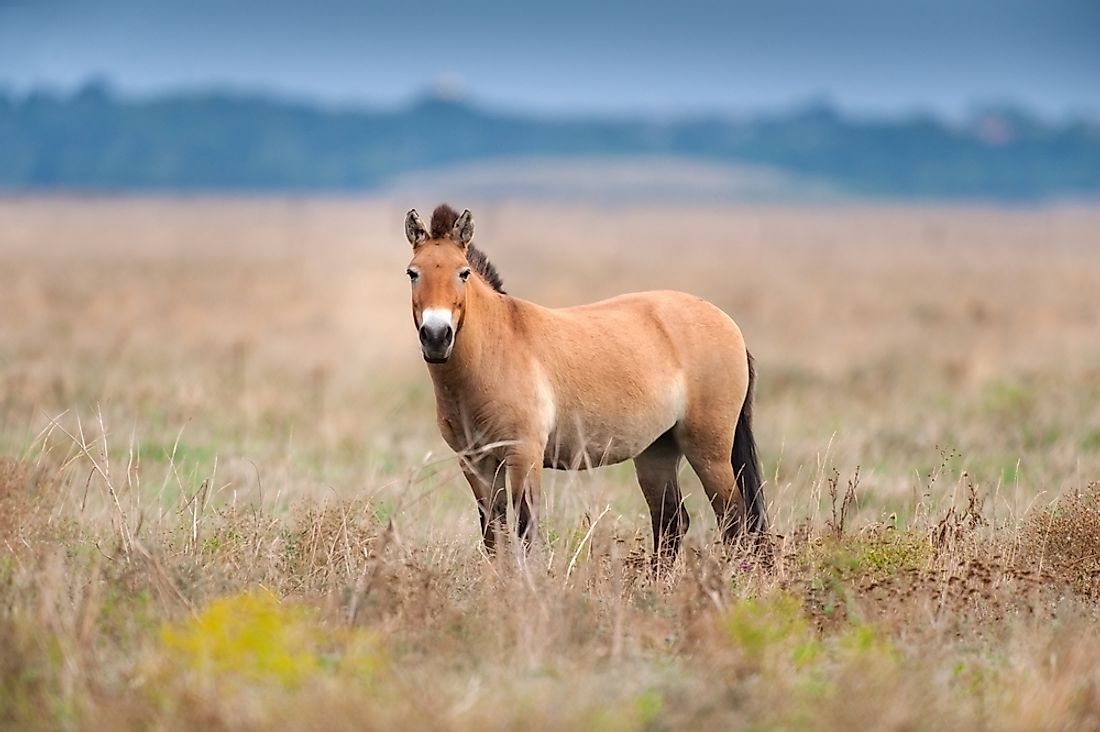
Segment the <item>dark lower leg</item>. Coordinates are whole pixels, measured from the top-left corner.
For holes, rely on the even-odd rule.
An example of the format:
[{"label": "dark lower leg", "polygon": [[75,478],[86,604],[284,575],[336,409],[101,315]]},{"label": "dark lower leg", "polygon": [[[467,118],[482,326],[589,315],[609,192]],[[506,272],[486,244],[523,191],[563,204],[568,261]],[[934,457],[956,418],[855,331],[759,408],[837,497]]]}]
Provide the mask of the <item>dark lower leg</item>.
[{"label": "dark lower leg", "polygon": [[689,516],[682,506],[679,487],[674,484],[665,487],[658,503],[651,504],[650,509],[653,534],[653,547],[655,554],[663,558],[675,558],[680,548],[683,537],[689,526]]}]

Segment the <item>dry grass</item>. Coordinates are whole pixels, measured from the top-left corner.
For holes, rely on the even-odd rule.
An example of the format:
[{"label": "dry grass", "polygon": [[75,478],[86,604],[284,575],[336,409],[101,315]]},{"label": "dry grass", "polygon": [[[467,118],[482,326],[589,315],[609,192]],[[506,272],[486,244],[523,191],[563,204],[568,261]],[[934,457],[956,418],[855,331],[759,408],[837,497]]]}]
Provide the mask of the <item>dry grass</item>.
[{"label": "dry grass", "polygon": [[683,476],[694,521],[682,561],[660,578],[647,570],[648,518],[628,467],[549,477],[543,548],[530,556],[482,557],[472,500],[435,428],[429,387],[409,321],[401,224],[406,202],[301,201],[11,200],[0,203],[0,674],[0,725],[19,729],[142,728],[536,728],[657,729],[669,728],[1092,729],[1100,727],[1100,365],[1098,213],[1084,209],[722,209],[592,210],[511,205],[477,206],[480,238],[513,292],[547,304],[565,304],[645,287],[677,287],[711,298],[738,318],[759,361],[758,433],[778,540],[775,567],[713,544],[714,527],[693,477]]}]

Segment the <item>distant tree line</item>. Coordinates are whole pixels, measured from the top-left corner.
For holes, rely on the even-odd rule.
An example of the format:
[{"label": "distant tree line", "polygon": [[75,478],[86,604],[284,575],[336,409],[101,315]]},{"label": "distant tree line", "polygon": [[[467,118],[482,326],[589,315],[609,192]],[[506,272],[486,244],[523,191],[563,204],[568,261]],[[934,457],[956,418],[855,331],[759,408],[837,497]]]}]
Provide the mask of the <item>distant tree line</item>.
[{"label": "distant tree line", "polygon": [[789,112],[738,119],[716,116],[661,121],[642,118],[557,118],[497,112],[463,102],[427,97],[397,110],[332,108],[259,96],[217,92],[169,95],[139,99],[120,97],[103,84],[91,84],[71,94],[0,92],[0,189],[124,191],[135,190],[320,191],[373,189],[403,173],[457,163],[521,156],[661,155],[716,162],[764,165],[825,181],[844,191],[867,196],[941,198],[1039,199],[1057,196],[1095,196],[1100,190],[1100,124],[1094,121],[1047,122],[1013,109],[991,110],[963,124],[951,124],[930,116],[872,120],[848,118],[824,104],[812,105]]}]

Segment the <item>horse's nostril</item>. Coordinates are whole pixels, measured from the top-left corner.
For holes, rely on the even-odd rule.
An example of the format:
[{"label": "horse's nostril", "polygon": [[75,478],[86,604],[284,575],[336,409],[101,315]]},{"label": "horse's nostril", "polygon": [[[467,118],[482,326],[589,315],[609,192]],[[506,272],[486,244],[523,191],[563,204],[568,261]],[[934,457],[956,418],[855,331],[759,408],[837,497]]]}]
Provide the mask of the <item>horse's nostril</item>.
[{"label": "horse's nostril", "polygon": [[437,347],[450,345],[454,335],[452,327],[448,325],[432,328],[426,325],[420,327],[419,332],[419,338],[422,345]]}]

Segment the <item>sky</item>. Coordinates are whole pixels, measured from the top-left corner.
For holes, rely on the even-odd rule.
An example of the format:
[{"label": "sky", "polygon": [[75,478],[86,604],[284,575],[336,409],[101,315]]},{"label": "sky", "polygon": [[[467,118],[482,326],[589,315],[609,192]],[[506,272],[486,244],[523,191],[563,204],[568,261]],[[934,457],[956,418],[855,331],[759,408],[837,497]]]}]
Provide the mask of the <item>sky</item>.
[{"label": "sky", "polygon": [[1100,115],[1100,0],[761,0],[754,2],[607,0],[531,2],[508,0],[370,2],[366,1],[250,0],[0,0],[0,86],[20,91],[44,85],[67,90],[95,77],[106,79],[121,92],[137,94],[212,87],[256,90],[331,103],[382,106],[399,105],[442,83],[490,106],[562,114],[685,114],[753,112],[824,99],[855,114],[887,115],[919,111],[959,117],[986,103],[1020,103],[1045,116]]}]

